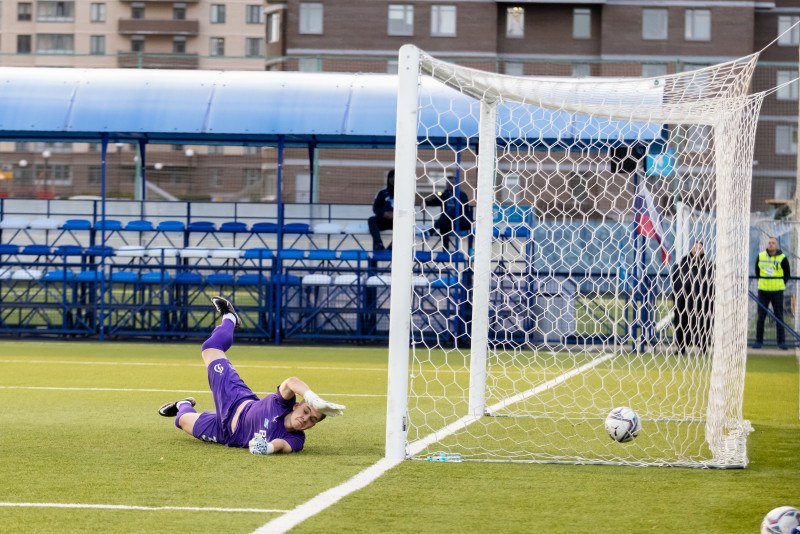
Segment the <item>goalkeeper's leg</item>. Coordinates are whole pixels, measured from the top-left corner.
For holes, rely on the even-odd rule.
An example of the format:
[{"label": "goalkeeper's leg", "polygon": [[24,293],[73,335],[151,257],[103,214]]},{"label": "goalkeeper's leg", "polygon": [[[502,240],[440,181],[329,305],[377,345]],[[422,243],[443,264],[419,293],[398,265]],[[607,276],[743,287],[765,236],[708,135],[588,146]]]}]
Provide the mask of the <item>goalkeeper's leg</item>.
[{"label": "goalkeeper's leg", "polygon": [[237,323],[236,318],[228,316],[232,314],[225,314],[220,326],[216,327],[209,338],[203,344],[201,348],[203,361],[207,367],[212,362],[221,358],[227,358],[225,353],[229,350],[233,342],[233,335],[234,329]]}]

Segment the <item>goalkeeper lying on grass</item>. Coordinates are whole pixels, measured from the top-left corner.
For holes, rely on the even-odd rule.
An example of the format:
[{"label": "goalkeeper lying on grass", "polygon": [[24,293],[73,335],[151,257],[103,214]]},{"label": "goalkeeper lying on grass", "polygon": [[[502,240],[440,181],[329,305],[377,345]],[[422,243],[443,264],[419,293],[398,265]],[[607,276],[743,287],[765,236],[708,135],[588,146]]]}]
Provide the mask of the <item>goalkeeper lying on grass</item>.
[{"label": "goalkeeper lying on grass", "polygon": [[[210,387],[217,412],[204,412],[199,414],[194,410],[195,400],[190,397],[163,405],[159,410],[159,414],[165,417],[175,417],[175,426],[201,440],[215,442],[232,447],[249,447],[251,453],[261,455],[302,451],[305,439],[304,431],[311,428],[328,415],[341,415],[346,407],[323,400],[298,378],[288,378],[281,383],[276,392],[259,399],[240,378],[225,353],[232,346],[234,328],[241,327],[241,321],[230,302],[220,297],[212,297],[212,303],[223,318],[221,324],[202,345],[202,357],[207,368]],[[296,395],[302,396],[304,401],[296,402]]]}]

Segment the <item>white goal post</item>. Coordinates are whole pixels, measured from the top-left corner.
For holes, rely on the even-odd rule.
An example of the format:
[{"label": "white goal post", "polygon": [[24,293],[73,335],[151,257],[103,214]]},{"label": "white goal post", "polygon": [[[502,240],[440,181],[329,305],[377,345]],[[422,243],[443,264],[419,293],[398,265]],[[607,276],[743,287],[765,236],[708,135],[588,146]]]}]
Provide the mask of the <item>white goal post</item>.
[{"label": "white goal post", "polygon": [[[575,78],[506,76],[463,67],[436,59],[408,44],[399,52],[392,277],[386,441],[387,459],[424,458],[437,451],[460,454],[465,460],[621,464],[732,468],[747,466],[746,439],[751,427],[741,414],[746,354],[749,203],[755,125],[763,94],[747,95],[757,55],[698,70],[655,78]],[[642,431],[633,442],[621,444],[611,440],[604,429],[605,416],[617,406],[631,406],[642,418]],[[702,242],[706,255],[687,257],[695,242]]]}]

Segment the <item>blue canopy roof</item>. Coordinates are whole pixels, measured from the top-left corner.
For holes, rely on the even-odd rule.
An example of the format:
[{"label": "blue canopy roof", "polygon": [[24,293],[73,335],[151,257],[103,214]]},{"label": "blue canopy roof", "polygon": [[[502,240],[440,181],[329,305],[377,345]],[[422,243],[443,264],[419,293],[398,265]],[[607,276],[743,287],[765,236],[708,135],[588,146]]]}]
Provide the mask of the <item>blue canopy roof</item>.
[{"label": "blue canopy roof", "polygon": [[[107,133],[110,141],[142,139],[154,143],[217,144],[277,144],[280,135],[288,146],[313,142],[320,146],[367,147],[391,147],[395,140],[397,79],[395,75],[250,71],[25,68],[0,67],[0,139],[98,142]],[[499,123],[513,126],[499,135],[510,139],[524,134],[533,140],[579,138],[587,145],[610,140],[656,138],[661,126],[601,120],[537,108],[534,121],[515,120],[520,105],[508,105],[498,110]],[[423,132],[434,143],[444,142],[447,130],[477,143],[478,105],[474,100],[427,78],[420,91],[423,102],[446,102],[453,111],[422,123],[436,125]],[[434,113],[431,107],[423,107],[422,114]]]}]

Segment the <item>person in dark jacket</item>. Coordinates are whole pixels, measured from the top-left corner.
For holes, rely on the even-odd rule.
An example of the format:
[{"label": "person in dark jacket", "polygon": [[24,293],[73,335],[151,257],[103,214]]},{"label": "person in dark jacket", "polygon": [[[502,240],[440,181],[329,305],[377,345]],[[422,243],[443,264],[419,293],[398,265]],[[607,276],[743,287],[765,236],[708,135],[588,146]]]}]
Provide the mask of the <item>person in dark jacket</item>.
[{"label": "person in dark jacket", "polygon": [[691,250],[674,268],[671,276],[675,311],[673,319],[675,330],[675,342],[680,353],[685,354],[688,345],[699,346],[703,353],[708,352],[711,344],[714,304],[714,282],[715,266],[706,258],[702,241],[695,241]]},{"label": "person in dark jacket", "polygon": [[373,250],[385,250],[380,234],[382,230],[392,229],[393,225],[394,193],[394,170],[390,170],[387,175],[386,187],[382,189],[377,193],[373,203],[373,211],[374,215],[368,219],[369,230],[373,241]]},{"label": "person in dark jacket", "polygon": [[442,205],[442,213],[434,223],[433,230],[439,233],[442,237],[442,245],[445,250],[449,250],[449,234],[454,231],[466,231],[471,229],[472,215],[472,206],[468,205],[469,199],[463,187],[459,187],[456,176],[450,175],[444,191],[436,193],[433,197],[426,199],[426,206]]},{"label": "person in dark jacket", "polygon": [[755,264],[755,275],[758,281],[758,297],[759,303],[756,332],[756,342],[752,347],[759,348],[763,345],[764,325],[767,313],[767,309],[771,304],[776,318],[776,334],[778,347],[785,350],[785,333],[783,325],[783,303],[785,286],[791,275],[789,262],[785,254],[779,248],[777,237],[769,237],[765,251],[759,252]]}]

